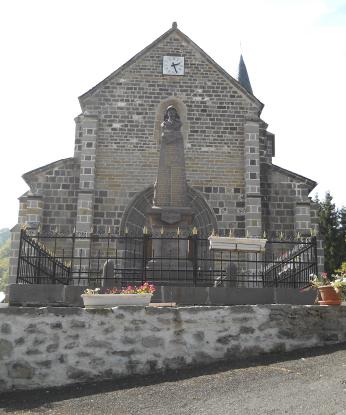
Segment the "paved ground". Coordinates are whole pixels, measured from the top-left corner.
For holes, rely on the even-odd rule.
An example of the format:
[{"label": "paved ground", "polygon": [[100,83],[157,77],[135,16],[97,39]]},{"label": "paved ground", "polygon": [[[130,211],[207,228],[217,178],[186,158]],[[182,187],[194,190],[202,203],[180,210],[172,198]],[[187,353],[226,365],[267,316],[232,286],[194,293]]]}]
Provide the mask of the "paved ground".
[{"label": "paved ground", "polygon": [[119,382],[106,382],[82,386],[31,392],[17,392],[0,396],[0,414],[45,414],[76,415],[80,414],[153,415],[230,415],[291,414],[295,415],[324,414],[346,415],[346,344],[283,355],[277,355],[240,362],[215,365],[203,370],[192,370],[161,376],[145,377]]}]

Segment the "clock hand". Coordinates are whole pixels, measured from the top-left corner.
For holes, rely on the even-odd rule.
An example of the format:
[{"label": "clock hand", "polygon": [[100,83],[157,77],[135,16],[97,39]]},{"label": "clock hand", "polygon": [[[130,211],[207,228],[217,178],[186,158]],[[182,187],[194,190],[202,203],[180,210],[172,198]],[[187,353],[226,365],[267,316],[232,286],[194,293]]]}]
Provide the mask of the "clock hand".
[{"label": "clock hand", "polygon": [[176,73],[177,73],[176,65],[177,67],[180,63],[181,62],[175,63],[174,62],[171,64],[172,68],[173,66]]}]

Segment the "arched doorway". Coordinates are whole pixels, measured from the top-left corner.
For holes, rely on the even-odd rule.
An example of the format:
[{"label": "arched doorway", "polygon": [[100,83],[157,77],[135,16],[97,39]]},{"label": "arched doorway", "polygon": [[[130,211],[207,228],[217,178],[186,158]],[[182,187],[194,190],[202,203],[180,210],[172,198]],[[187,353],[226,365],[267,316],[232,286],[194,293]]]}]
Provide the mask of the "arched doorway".
[{"label": "arched doorway", "polygon": [[[152,206],[153,202],[154,186],[152,185],[136,195],[128,205],[123,215],[120,227],[121,234],[124,234],[126,230],[131,235],[139,235],[143,232],[143,227],[147,225],[147,213]],[[188,185],[187,190],[187,196],[189,207],[191,207],[193,211],[193,221],[192,226],[197,228],[199,235],[206,237],[210,235],[213,230],[217,231],[217,223],[213,213],[206,201],[200,193]]]}]

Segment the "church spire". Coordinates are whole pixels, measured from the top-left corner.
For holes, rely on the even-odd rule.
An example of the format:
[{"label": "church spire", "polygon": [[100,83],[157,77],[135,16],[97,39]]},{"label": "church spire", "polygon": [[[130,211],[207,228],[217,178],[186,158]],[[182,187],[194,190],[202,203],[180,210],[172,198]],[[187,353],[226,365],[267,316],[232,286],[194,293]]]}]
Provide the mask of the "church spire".
[{"label": "church spire", "polygon": [[252,89],[247,70],[242,54],[241,53],[240,57],[238,73],[238,80],[241,85],[250,93],[253,94],[253,93]]}]

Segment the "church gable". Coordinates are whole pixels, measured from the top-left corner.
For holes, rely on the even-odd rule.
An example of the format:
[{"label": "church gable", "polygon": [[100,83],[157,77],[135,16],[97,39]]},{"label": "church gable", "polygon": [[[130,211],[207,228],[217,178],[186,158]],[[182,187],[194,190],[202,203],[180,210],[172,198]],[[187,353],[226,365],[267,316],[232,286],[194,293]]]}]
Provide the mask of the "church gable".
[{"label": "church gable", "polygon": [[[132,196],[155,183],[157,176],[163,117],[168,106],[174,105],[182,123],[181,130],[183,137],[186,167],[186,177],[189,186],[201,193],[217,216],[219,229],[237,228],[239,235],[244,235],[244,204],[245,182],[244,148],[245,126],[248,120],[257,120],[263,106],[255,97],[218,65],[198,46],[177,28],[175,26],[95,87],[80,97],[84,117],[94,117],[97,122],[97,131],[93,129],[95,143],[95,212],[94,225],[104,227],[114,225],[117,230],[122,216]],[[259,165],[251,166],[251,178],[258,175],[254,172]],[[110,219],[109,208],[114,206],[115,211]],[[94,168],[85,161],[85,168]],[[88,134],[82,140],[88,141]],[[88,127],[81,127],[86,132]],[[177,65],[179,73],[175,71]]]},{"label": "church gable", "polygon": [[281,184],[286,183],[290,183],[296,192],[296,196],[306,196],[316,187],[317,183],[310,179],[288,170],[273,164],[267,165],[271,172],[272,181]]},{"label": "church gable", "polygon": [[79,166],[74,158],[65,158],[25,173],[22,177],[28,185],[33,195],[49,194],[51,196],[60,198],[64,193],[64,196],[74,196],[74,193],[78,186],[79,174]]},{"label": "church gable", "polygon": [[[98,115],[97,152],[109,151],[109,146],[121,153],[142,151],[157,153],[158,137],[158,128],[163,120],[162,104],[166,104],[186,109],[179,115],[187,120],[183,125],[185,146],[189,149],[199,149],[204,152],[217,151],[227,152],[230,157],[240,157],[243,128],[245,117],[256,119],[262,108],[262,104],[221,68],[201,49],[178,29],[172,28],[162,36],[107,78],[80,98],[84,113]],[[163,59],[173,56],[184,58],[184,74],[179,76],[163,74]],[[236,147],[237,151],[231,151],[231,147]]]},{"label": "church gable", "polygon": [[257,108],[259,114],[263,107],[262,103],[250,93],[237,81],[222,68],[195,43],[173,25],[173,27],[106,78],[79,98],[83,110],[88,103],[96,103],[98,94],[102,94],[102,90],[112,88],[135,79],[136,75],[140,75],[148,82],[153,81],[157,82],[159,77],[163,81],[172,80],[174,78],[163,74],[164,56],[169,56],[184,57],[184,62],[180,63],[179,69],[184,65],[183,76],[176,81],[178,84],[184,77],[187,81],[198,82],[199,78],[210,81],[213,77],[224,80],[224,88],[231,88],[235,99],[243,99],[251,105]]}]

